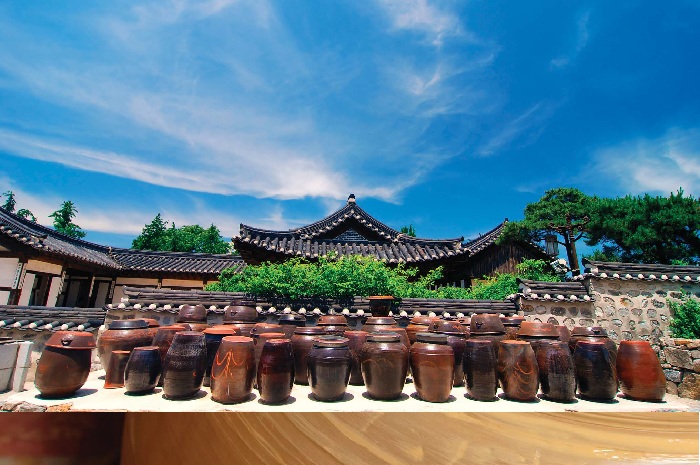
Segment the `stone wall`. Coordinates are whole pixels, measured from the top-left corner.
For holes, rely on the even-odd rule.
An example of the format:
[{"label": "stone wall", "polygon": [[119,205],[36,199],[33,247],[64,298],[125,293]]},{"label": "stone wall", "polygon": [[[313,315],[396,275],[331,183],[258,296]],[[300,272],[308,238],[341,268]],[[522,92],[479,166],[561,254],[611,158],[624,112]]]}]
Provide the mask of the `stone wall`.
[{"label": "stone wall", "polygon": [[700,400],[700,340],[676,339],[665,337],[661,339],[659,346],[654,346],[658,353],[667,381],[667,392],[682,397]]},{"label": "stone wall", "polygon": [[517,301],[521,313],[531,321],[550,323],[557,325],[564,325],[571,329],[575,326],[590,326],[597,325],[595,318],[594,302],[578,301],[580,302],[548,300],[529,300],[519,297]]}]

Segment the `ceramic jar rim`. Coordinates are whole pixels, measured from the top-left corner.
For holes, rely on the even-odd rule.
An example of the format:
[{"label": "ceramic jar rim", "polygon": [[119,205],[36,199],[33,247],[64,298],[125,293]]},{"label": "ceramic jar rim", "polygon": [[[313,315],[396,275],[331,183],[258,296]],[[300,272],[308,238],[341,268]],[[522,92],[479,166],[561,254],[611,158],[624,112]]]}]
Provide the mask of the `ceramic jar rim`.
[{"label": "ceramic jar rim", "polygon": [[326,331],[321,328],[317,327],[298,327],[294,329],[294,334],[307,335],[323,334]]},{"label": "ceramic jar rim", "polygon": [[388,332],[382,332],[380,333],[370,333],[367,337],[367,342],[400,342],[400,338],[399,334],[392,333]]},{"label": "ceramic jar rim", "polygon": [[132,350],[133,352],[138,351],[142,352],[143,351],[159,351],[160,349],[160,347],[156,346],[138,346],[140,347],[136,347]]},{"label": "ceramic jar rim", "polygon": [[148,328],[148,324],[146,320],[140,319],[135,319],[131,320],[117,320],[113,321],[108,325],[107,330],[119,330],[144,329]]},{"label": "ceramic jar rim", "polygon": [[206,329],[202,332],[206,335],[235,335],[235,328],[230,328],[230,329],[218,327],[211,327]]},{"label": "ceramic jar rim", "polygon": [[377,325],[390,324],[396,324],[396,320],[392,317],[370,317],[366,320],[365,324],[373,325],[373,324]]},{"label": "ceramic jar rim", "polygon": [[332,348],[341,348],[348,347],[349,339],[342,337],[320,337],[313,340],[313,347]]},{"label": "ceramic jar rim", "polygon": [[447,344],[447,335],[435,332],[417,332],[416,335],[416,341],[419,342],[433,343],[442,344]]},{"label": "ceramic jar rim", "polygon": [[95,337],[90,332],[68,331],[56,331],[45,344],[45,346],[49,347],[74,350],[79,350],[92,349],[96,347]]},{"label": "ceramic jar rim", "polygon": [[231,336],[226,336],[222,339],[222,343],[226,342],[233,343],[252,343],[254,342],[252,338],[244,336],[238,335],[233,335]]}]

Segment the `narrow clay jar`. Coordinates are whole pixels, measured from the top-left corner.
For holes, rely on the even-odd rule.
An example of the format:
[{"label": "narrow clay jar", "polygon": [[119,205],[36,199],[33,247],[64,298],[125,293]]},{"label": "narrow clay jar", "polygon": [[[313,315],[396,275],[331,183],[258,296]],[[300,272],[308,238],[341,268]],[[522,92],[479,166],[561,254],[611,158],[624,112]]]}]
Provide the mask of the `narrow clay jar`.
[{"label": "narrow clay jar", "polygon": [[114,350],[110,358],[110,364],[106,369],[104,388],[107,389],[120,388],[124,387],[125,371],[127,363],[132,351]]},{"label": "narrow clay jar", "polygon": [[206,366],[206,354],[205,337],[203,333],[194,331],[185,331],[176,333],[165,359],[162,372],[163,384],[163,395],[166,399],[177,400],[188,399],[196,396],[200,390]]},{"label": "narrow clay jar", "polygon": [[467,392],[470,397],[476,400],[483,401],[492,401],[497,399],[496,395],[498,387],[498,383],[497,360],[490,340],[468,339],[466,342],[463,366],[465,376]]},{"label": "narrow clay jar", "polygon": [[445,402],[449,399],[454,379],[454,353],[452,349],[447,343],[447,335],[431,332],[417,333],[417,342],[410,348],[410,362],[411,370],[418,397],[423,400],[430,402]]},{"label": "narrow clay jar", "polygon": [[364,385],[361,369],[360,354],[361,349],[365,342],[369,333],[365,331],[345,331],[345,337],[349,340],[348,345],[351,355],[352,360],[349,384],[354,385]]},{"label": "narrow clay jar", "polygon": [[[161,368],[164,363],[167,352],[171,345],[175,335],[178,332],[189,331],[189,326],[182,325],[178,324],[179,325],[162,326],[157,329],[155,337],[153,339],[152,345],[158,347],[161,361]],[[162,386],[163,377],[161,376],[158,381],[157,386]]]},{"label": "narrow clay jar", "polygon": [[297,384],[308,385],[307,370],[307,360],[308,354],[312,348],[314,339],[325,334],[323,328],[319,327],[302,327],[296,328],[291,340],[293,347],[293,353],[295,365],[295,377],[294,382]]},{"label": "narrow clay jar", "polygon": [[536,353],[540,380],[541,391],[543,396],[548,399],[560,402],[571,402],[575,400],[576,388],[576,382],[575,369],[572,355],[566,342],[553,340],[549,340],[540,342],[536,349]]},{"label": "narrow clay jar", "polygon": [[505,340],[500,343],[498,361],[498,368],[499,378],[504,394],[507,399],[523,402],[534,401],[537,397],[539,382],[539,375],[537,361],[532,347],[529,342],[523,341]]},{"label": "narrow clay jar", "polygon": [[227,336],[231,336],[240,335],[240,330],[232,325],[219,325],[205,329],[203,332],[205,336],[205,341],[207,356],[207,361],[204,378],[203,379],[203,386],[207,387],[210,386],[210,375],[212,365],[222,339]]},{"label": "narrow clay jar", "polygon": [[666,379],[658,357],[648,341],[621,341],[618,350],[616,364],[617,372],[619,379],[621,392],[630,399],[653,402],[661,402],[666,394]]},{"label": "narrow clay jar", "polygon": [[211,392],[213,400],[224,404],[233,404],[243,402],[249,399],[252,392],[255,367],[254,344],[252,338],[241,336],[225,336],[221,341],[214,360],[211,371]]},{"label": "narrow clay jar", "polygon": [[383,400],[395,400],[401,397],[405,382],[408,368],[407,354],[408,350],[405,345],[401,342],[398,334],[379,332],[369,334],[360,354],[362,375],[368,396],[374,399]]},{"label": "narrow clay jar", "polygon": [[313,341],[313,347],[309,353],[307,360],[308,370],[308,378],[312,393],[315,399],[326,402],[342,400],[345,394],[349,380],[352,359],[348,344],[348,339],[341,337],[319,337]]},{"label": "narrow clay jar", "polygon": [[153,392],[160,378],[162,366],[158,346],[146,346],[144,347],[138,347],[133,349],[126,365],[124,375],[124,384],[126,392],[130,394],[145,394]]},{"label": "narrow clay jar", "polygon": [[294,381],[294,360],[291,341],[287,339],[273,339],[265,341],[257,369],[257,386],[260,396],[262,402],[268,404],[277,404],[286,402],[291,394]]}]

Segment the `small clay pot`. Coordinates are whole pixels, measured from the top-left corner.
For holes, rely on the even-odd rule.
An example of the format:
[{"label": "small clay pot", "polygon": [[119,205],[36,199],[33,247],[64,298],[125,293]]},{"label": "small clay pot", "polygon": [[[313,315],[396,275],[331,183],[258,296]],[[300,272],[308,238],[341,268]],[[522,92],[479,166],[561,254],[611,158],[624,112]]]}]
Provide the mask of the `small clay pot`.
[{"label": "small clay pot", "polygon": [[293,353],[295,364],[295,377],[294,382],[297,384],[308,385],[307,370],[307,360],[308,354],[312,348],[314,339],[325,334],[323,327],[301,327],[296,328],[291,340],[293,347]]},{"label": "small clay pot", "polygon": [[628,398],[635,400],[658,402],[662,401],[666,392],[666,379],[658,357],[648,341],[621,341],[617,355],[616,363],[617,373],[619,379],[621,392]]},{"label": "small clay pot", "polygon": [[[176,333],[184,331],[190,331],[189,325],[185,324],[176,324],[178,325],[162,326],[157,329],[156,334],[151,345],[158,347],[161,360],[161,368],[163,364],[168,350]],[[157,386],[162,386],[162,376],[158,381]]]},{"label": "small clay pot", "polygon": [[158,346],[146,346],[144,347],[138,347],[133,349],[126,365],[124,375],[124,385],[127,393],[132,394],[144,394],[152,392],[155,388],[160,378],[162,365]]},{"label": "small clay pot", "polygon": [[369,317],[365,322],[362,328],[362,330],[370,333],[378,331],[383,328],[394,327],[398,327],[396,320],[392,317],[384,316],[386,317]]},{"label": "small clay pot", "polygon": [[498,368],[499,378],[505,397],[511,400],[527,402],[536,400],[539,384],[539,375],[537,361],[532,346],[526,341],[503,340],[499,345]]},{"label": "small clay pot", "polygon": [[437,317],[422,316],[418,316],[411,319],[409,325],[405,328],[411,344],[416,343],[416,334],[419,332],[424,332],[429,331],[431,323],[437,319]]},{"label": "small clay pot", "polygon": [[505,334],[505,328],[498,315],[494,314],[476,314],[471,318],[470,327],[470,334],[494,334],[498,333]]},{"label": "small clay pot", "polygon": [[548,399],[561,402],[570,402],[575,400],[576,388],[576,377],[573,359],[567,343],[562,341],[550,340],[539,342],[536,352],[539,373],[540,377],[540,385],[543,396]]},{"label": "small clay pot", "polygon": [[411,370],[418,397],[429,402],[445,402],[449,400],[454,378],[454,353],[452,349],[447,343],[447,335],[431,332],[417,333],[417,342],[410,347],[410,362]]},{"label": "small clay pot", "polygon": [[220,325],[206,328],[203,332],[205,336],[205,341],[207,356],[207,362],[205,371],[205,375],[203,379],[203,386],[207,387],[210,386],[210,375],[212,365],[222,339],[227,336],[233,336],[240,335],[240,330],[232,325]]},{"label": "small clay pot", "polygon": [[287,339],[273,339],[265,341],[257,369],[257,387],[259,391],[261,402],[269,404],[276,404],[285,402],[291,394],[294,381],[294,360],[291,341]]},{"label": "small clay pot", "polygon": [[47,341],[37,365],[34,382],[42,397],[51,398],[70,397],[85,384],[90,373],[92,350],[96,345],[93,335],[89,332],[57,331]]},{"label": "small clay pot", "polygon": [[106,369],[104,388],[107,389],[120,388],[124,387],[125,375],[125,371],[127,363],[131,354],[131,351],[114,350],[110,359],[110,364]]},{"label": "small clay pot", "polygon": [[467,392],[471,398],[481,401],[489,401],[496,400],[496,395],[498,386],[497,360],[490,340],[470,339],[466,341],[463,366],[466,382]]},{"label": "small clay pot", "polygon": [[167,399],[177,400],[193,398],[197,395],[201,387],[206,367],[206,353],[205,336],[202,332],[190,331],[176,333],[164,360],[162,373],[163,383],[163,396]]},{"label": "small clay pot", "polygon": [[306,324],[306,319],[303,315],[283,314],[278,318],[278,323],[282,328],[285,335],[285,338],[289,339],[293,336],[295,328],[300,327],[304,327]]},{"label": "small clay pot", "polygon": [[256,323],[259,316],[254,301],[244,300],[234,302],[234,303],[224,308],[224,313],[223,320],[224,324],[239,323]]},{"label": "small clay pot", "polygon": [[351,330],[345,332],[345,337],[349,340],[348,345],[351,355],[352,360],[349,384],[354,385],[365,385],[362,377],[360,357],[360,352],[362,347],[366,341],[368,333],[365,331],[349,331]]},{"label": "small clay pot", "polygon": [[254,344],[252,338],[241,336],[225,336],[221,341],[211,369],[211,394],[214,401],[226,404],[231,404],[243,402],[250,398],[253,386],[253,381],[255,374],[255,367]]},{"label": "small clay pot", "polygon": [[388,316],[393,304],[394,300],[394,296],[368,296],[369,305],[369,309],[373,316]]},{"label": "small clay pot", "polygon": [[343,399],[349,380],[352,359],[347,338],[322,336],[314,340],[313,347],[309,353],[307,360],[308,368],[308,378],[313,396],[320,401],[331,402]]},{"label": "small clay pot", "polygon": [[594,400],[609,401],[615,399],[618,383],[616,368],[609,350],[603,341],[578,340],[573,356],[575,364],[578,391],[582,398]]},{"label": "small clay pot", "polygon": [[109,324],[108,328],[99,338],[97,342],[97,350],[101,365],[106,370],[108,369],[112,352],[116,350],[130,351],[137,347],[151,345],[154,337],[148,327],[148,323],[142,319],[135,319],[133,320],[116,320]]},{"label": "small clay pot", "polygon": [[404,387],[408,368],[407,358],[408,348],[401,342],[398,334],[373,332],[367,336],[367,341],[363,346],[360,353],[362,377],[370,398],[382,400],[394,400],[400,398]]},{"label": "small clay pot", "polygon": [[519,329],[522,322],[526,321],[524,317],[519,316],[515,316],[505,317],[500,317],[500,318],[505,328],[506,336],[506,340],[513,340],[517,339],[517,333]]}]

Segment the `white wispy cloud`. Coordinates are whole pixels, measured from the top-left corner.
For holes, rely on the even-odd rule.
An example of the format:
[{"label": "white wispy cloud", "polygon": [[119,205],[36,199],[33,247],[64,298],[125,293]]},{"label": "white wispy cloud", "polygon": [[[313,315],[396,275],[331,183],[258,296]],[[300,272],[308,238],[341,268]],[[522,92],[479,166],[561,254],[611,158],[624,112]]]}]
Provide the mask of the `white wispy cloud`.
[{"label": "white wispy cloud", "polygon": [[609,187],[611,180],[620,187],[620,194],[639,194],[650,192],[667,195],[681,188],[688,194],[698,196],[700,192],[700,128],[669,130],[664,136],[654,139],[640,138],[596,150],[593,154],[593,164],[582,174],[590,183],[603,182]]},{"label": "white wispy cloud", "polygon": [[590,11],[584,11],[578,15],[576,26],[576,36],[573,48],[566,53],[554,58],[550,61],[550,65],[552,68],[559,69],[569,66],[586,46],[589,40],[589,29]]},{"label": "white wispy cloud", "polygon": [[477,155],[486,156],[494,155],[501,150],[510,146],[517,142],[522,146],[531,144],[537,139],[543,130],[549,118],[553,115],[557,105],[551,102],[541,101],[531,106],[521,114],[511,120],[507,121],[480,145],[476,152]]},{"label": "white wispy cloud", "polygon": [[378,4],[382,7],[390,19],[393,28],[397,30],[414,30],[427,34],[434,46],[441,46],[446,36],[463,35],[464,31],[457,15],[426,0],[378,0]]}]

